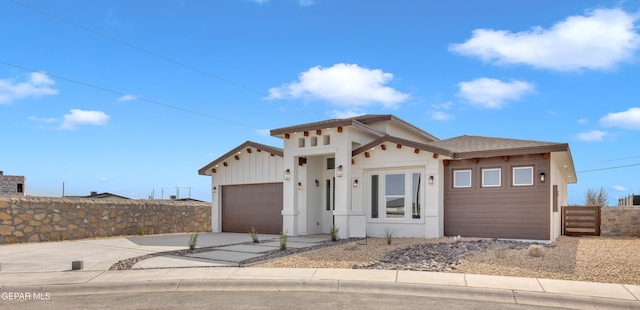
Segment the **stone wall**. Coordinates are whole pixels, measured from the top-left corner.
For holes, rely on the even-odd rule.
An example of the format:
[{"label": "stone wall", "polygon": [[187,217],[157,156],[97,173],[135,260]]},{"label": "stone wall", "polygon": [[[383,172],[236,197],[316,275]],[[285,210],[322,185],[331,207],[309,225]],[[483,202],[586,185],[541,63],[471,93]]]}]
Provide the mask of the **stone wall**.
[{"label": "stone wall", "polygon": [[211,207],[210,203],[157,200],[132,200],[32,197],[18,197],[0,196],[0,244],[11,243],[69,240],[88,238],[128,235],[154,234],[188,232],[206,232],[211,231]]},{"label": "stone wall", "polygon": [[601,207],[601,236],[631,236],[640,237],[640,206],[631,206],[627,207]]}]

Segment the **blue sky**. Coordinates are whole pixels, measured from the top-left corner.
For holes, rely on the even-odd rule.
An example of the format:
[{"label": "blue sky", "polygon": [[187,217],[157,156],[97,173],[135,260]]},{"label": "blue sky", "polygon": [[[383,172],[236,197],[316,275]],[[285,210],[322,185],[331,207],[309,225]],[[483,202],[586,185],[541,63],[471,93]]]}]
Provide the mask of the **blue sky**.
[{"label": "blue sky", "polygon": [[118,1],[70,1],[0,0],[0,131],[3,135],[0,157],[0,169],[8,175],[26,175],[28,195],[61,196],[63,182],[66,195],[88,195],[90,191],[109,192],[135,198],[146,198],[155,190],[155,198],[175,194],[210,201],[210,178],[198,175],[196,170],[247,140],[281,147],[281,140],[268,136],[269,129],[358,114],[393,114],[442,139],[465,134],[569,143],[578,174],[578,184],[570,186],[570,203],[582,204],[587,188],[605,187],[611,200],[640,191],[640,63],[640,1],[338,1],[320,0]]}]

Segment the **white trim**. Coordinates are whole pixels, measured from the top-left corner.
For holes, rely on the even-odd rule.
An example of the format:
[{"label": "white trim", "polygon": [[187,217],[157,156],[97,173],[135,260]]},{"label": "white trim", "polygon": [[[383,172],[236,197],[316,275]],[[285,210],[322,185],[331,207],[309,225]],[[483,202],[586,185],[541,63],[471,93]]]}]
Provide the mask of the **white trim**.
[{"label": "white trim", "polygon": [[[501,168],[482,168],[481,171],[482,177],[482,181],[481,183],[483,188],[500,187],[502,186],[501,181]],[[489,172],[492,171],[497,171],[498,173],[498,175],[497,184],[486,184],[485,181],[486,180],[485,176],[485,172]]]},{"label": "white trim", "polygon": [[[426,190],[425,173],[424,168],[414,167],[416,168],[394,169],[387,170],[381,169],[366,171],[364,175],[365,197],[364,203],[367,221],[371,223],[405,223],[420,224],[424,223],[425,213]],[[398,174],[403,175],[405,182],[403,195],[387,195],[385,191],[386,187],[386,176],[391,175],[396,175]],[[386,203],[388,197],[400,197],[404,199],[403,214],[402,218],[387,217]],[[421,181],[420,185],[420,194],[419,199],[420,207],[419,218],[414,219],[412,206],[413,200],[413,175],[417,173],[420,174]],[[378,218],[372,218],[371,214],[372,200],[371,176],[378,175]]]},{"label": "white trim", "polygon": [[[521,167],[513,167],[512,170],[512,185],[515,186],[533,186],[534,184],[534,167],[532,166],[523,166]],[[526,170],[524,169],[532,171],[531,172],[531,178],[530,183],[516,183],[516,170]]]},{"label": "white trim", "polygon": [[[471,188],[472,186],[472,170],[470,169],[456,169],[458,170],[453,170],[453,187],[456,188]],[[460,172],[468,172],[469,175],[468,180],[469,185],[461,185],[463,186],[457,185],[457,174]]]}]

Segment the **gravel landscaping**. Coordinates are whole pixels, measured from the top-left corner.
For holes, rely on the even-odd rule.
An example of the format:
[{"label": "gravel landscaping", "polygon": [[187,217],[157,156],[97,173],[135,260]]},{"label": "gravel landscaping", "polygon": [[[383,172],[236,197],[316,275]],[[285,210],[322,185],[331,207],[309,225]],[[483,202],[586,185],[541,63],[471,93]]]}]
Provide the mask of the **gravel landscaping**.
[{"label": "gravel landscaping", "polygon": [[535,253],[543,255],[536,257],[530,255],[529,243],[464,238],[459,242],[454,242],[452,238],[426,239],[404,238],[394,238],[391,245],[387,245],[385,238],[370,238],[340,245],[322,248],[308,252],[275,259],[252,265],[258,267],[320,268],[359,268],[434,271],[559,279],[630,284],[640,285],[640,238],[574,237],[561,236],[554,244],[546,245]]}]

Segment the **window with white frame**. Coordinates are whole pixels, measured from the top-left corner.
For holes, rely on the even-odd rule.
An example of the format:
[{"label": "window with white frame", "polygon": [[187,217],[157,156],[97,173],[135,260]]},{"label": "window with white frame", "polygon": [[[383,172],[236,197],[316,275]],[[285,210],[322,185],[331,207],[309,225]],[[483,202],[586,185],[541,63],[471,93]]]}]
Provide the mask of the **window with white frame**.
[{"label": "window with white frame", "polygon": [[453,173],[453,187],[456,188],[470,188],[472,183],[471,184],[471,179],[472,171],[470,170],[454,170]]},{"label": "window with white frame", "polygon": [[482,187],[500,187],[501,185],[501,169],[499,168],[488,168],[486,169],[482,169]]},{"label": "window with white frame", "polygon": [[371,209],[370,218],[375,219],[406,220],[421,218],[423,194],[423,173],[417,171],[404,170],[385,173],[374,173],[370,175],[370,199]]},{"label": "window with white frame", "polygon": [[513,170],[513,186],[530,186],[534,185],[533,178],[533,167],[514,167]]}]

